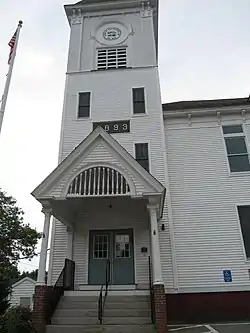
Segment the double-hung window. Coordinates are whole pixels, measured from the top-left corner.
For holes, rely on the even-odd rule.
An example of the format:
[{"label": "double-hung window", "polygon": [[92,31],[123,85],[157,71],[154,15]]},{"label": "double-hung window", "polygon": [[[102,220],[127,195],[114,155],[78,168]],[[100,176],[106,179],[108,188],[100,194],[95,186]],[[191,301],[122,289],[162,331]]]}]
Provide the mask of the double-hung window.
[{"label": "double-hung window", "polygon": [[141,87],[143,88],[133,88],[133,113],[136,114],[145,114],[146,111],[145,106],[145,88]]},{"label": "double-hung window", "polygon": [[79,93],[79,97],[78,114],[78,118],[88,118],[90,115],[90,99],[91,93],[89,92],[81,92],[83,93]]},{"label": "double-hung window", "polygon": [[145,169],[149,172],[149,154],[148,143],[139,143],[135,144],[135,158],[138,163]]},{"label": "double-hung window", "polygon": [[240,222],[241,228],[244,244],[246,255],[247,258],[250,259],[250,206],[238,206],[238,211]]},{"label": "double-hung window", "polygon": [[239,172],[250,171],[250,166],[249,157],[247,149],[246,140],[243,129],[242,125],[228,125],[222,127],[226,146],[228,159],[231,172]]}]

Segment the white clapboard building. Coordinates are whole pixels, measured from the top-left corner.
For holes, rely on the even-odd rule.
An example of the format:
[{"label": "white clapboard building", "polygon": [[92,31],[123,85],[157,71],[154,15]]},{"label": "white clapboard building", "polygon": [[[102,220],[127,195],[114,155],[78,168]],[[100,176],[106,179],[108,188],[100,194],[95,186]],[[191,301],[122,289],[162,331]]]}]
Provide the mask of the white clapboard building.
[{"label": "white clapboard building", "polygon": [[[165,332],[166,322],[192,322],[202,320],[245,319],[249,316],[250,266],[250,166],[249,158],[250,128],[250,101],[246,98],[219,100],[180,102],[163,104],[159,81],[158,56],[158,0],[145,1],[137,0],[86,0],[65,7],[71,31],[60,144],[59,166],[31,193],[42,204],[45,217],[37,290],[39,296],[45,288],[45,272],[50,221],[53,215],[48,285],[55,285],[62,271],[74,267],[67,276],[73,277],[64,294],[68,298],[91,296],[98,298],[101,286],[109,281],[109,290],[107,298],[120,296],[144,297],[145,302],[152,301],[153,320],[159,333]],[[78,324],[66,319],[60,323],[60,318],[55,321],[62,330],[64,325]],[[142,320],[142,324],[152,324]]]}]

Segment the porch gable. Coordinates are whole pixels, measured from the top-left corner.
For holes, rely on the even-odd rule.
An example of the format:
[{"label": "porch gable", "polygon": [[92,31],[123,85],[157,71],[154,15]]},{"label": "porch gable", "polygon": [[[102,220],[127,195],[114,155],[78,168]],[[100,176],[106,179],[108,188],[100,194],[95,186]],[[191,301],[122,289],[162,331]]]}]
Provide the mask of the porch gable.
[{"label": "porch gable", "polygon": [[164,186],[141,166],[113,137],[100,127],[98,127],[73,150],[58,166],[32,193],[35,198],[42,203],[44,200],[63,199],[74,196],[85,196],[94,195],[98,196],[102,195],[128,195],[132,197],[139,197],[157,195],[164,196],[165,190]]}]

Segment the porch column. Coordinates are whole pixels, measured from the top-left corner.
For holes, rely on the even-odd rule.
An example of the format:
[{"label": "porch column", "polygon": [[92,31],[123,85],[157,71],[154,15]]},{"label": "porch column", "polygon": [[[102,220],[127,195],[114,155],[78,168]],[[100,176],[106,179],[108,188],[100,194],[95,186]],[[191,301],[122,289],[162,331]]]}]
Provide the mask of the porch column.
[{"label": "porch column", "polygon": [[73,246],[74,232],[73,228],[69,228],[68,226],[67,231],[68,235],[67,252],[67,259],[73,260]]},{"label": "porch column", "polygon": [[45,279],[47,257],[48,243],[50,223],[52,212],[51,208],[46,208],[44,207],[42,211],[44,214],[44,222],[42,244],[41,246],[40,257],[38,275],[37,283],[35,289],[34,301],[34,305],[32,315],[32,322],[35,329],[37,333],[44,333],[46,327],[47,321],[47,307],[50,302],[50,298],[52,287],[47,287]]},{"label": "porch column", "polygon": [[153,285],[162,284],[163,284],[161,263],[160,254],[160,248],[158,231],[157,212],[157,208],[159,208],[155,205],[148,205],[149,214],[150,214],[151,235],[151,245],[152,257]]},{"label": "porch column", "polygon": [[37,285],[46,285],[45,277],[46,275],[46,264],[47,260],[48,242],[49,236],[50,222],[52,213],[52,209],[50,208],[43,208],[42,211],[44,214],[44,220],[43,235],[41,248],[40,255],[39,267],[38,274]]},{"label": "porch column", "polygon": [[162,270],[160,254],[160,248],[158,228],[157,214],[158,206],[156,205],[149,204],[148,207],[150,217],[151,235],[151,244],[152,264],[153,282],[153,286],[155,319],[156,333],[168,333],[167,326],[167,314],[166,297],[164,284],[162,276]]}]

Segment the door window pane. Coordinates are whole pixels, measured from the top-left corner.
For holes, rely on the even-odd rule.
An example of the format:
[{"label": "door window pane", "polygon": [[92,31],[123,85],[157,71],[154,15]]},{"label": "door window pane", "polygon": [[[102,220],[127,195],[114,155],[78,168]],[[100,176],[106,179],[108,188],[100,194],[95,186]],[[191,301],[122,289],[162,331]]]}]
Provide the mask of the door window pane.
[{"label": "door window pane", "polygon": [[93,247],[94,251],[93,256],[94,259],[108,259],[108,235],[95,235],[93,241]]},{"label": "door window pane", "polygon": [[130,258],[131,254],[130,243],[130,236],[128,235],[116,235],[115,238],[115,254],[116,258]]}]

